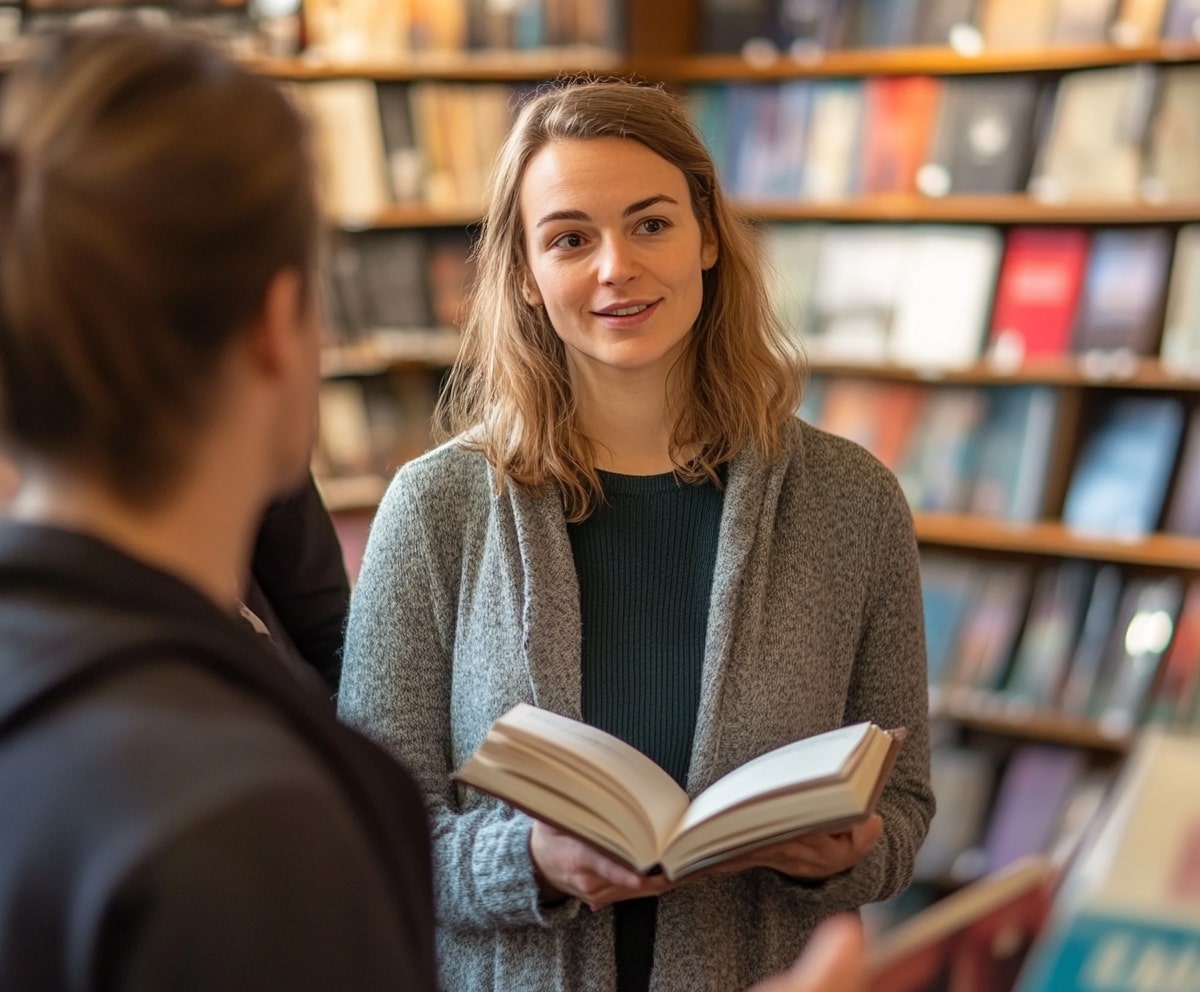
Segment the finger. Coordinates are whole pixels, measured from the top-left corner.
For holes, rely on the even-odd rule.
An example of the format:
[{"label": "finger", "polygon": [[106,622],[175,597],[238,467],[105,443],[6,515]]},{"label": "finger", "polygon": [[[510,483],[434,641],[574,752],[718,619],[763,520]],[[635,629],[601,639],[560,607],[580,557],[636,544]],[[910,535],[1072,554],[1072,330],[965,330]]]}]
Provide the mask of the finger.
[{"label": "finger", "polygon": [[860,859],[872,850],[881,837],[883,830],[883,820],[878,814],[874,814],[868,820],[854,828],[851,834],[851,845]]}]

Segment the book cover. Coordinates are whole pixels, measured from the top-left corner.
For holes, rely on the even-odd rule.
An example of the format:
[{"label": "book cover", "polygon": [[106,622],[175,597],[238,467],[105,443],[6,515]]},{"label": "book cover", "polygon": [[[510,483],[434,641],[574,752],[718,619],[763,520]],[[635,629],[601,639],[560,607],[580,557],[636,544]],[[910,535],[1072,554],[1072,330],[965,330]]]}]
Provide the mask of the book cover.
[{"label": "book cover", "polygon": [[1162,40],[1190,42],[1200,40],[1200,0],[1170,0],[1162,28]]},{"label": "book cover", "polygon": [[1128,612],[1122,614],[1123,628],[1119,629],[1112,672],[1106,684],[1100,683],[1094,708],[1095,719],[1105,730],[1115,734],[1129,733],[1139,724],[1163,659],[1174,635],[1183,597],[1183,584],[1176,575],[1150,580],[1134,580],[1127,592],[1135,597]]},{"label": "book cover", "polygon": [[1188,585],[1175,632],[1164,659],[1161,676],[1155,689],[1147,715],[1148,723],[1163,725],[1185,724],[1189,718],[1200,689],[1200,580],[1192,579]]},{"label": "book cover", "polygon": [[373,330],[400,327],[430,328],[433,322],[429,298],[427,241],[420,231],[362,231],[354,236],[353,246],[358,253],[358,280],[365,322]]},{"label": "book cover", "polygon": [[1082,627],[1073,651],[1058,703],[1059,710],[1066,716],[1082,718],[1087,716],[1091,697],[1098,674],[1103,668],[1121,601],[1123,579],[1120,571],[1114,564],[1100,567],[1092,584]]},{"label": "book cover", "polygon": [[1116,0],[1056,0],[1054,7],[1054,19],[1051,27],[1050,40],[1051,45],[1075,45],[1102,44],[1108,41],[1110,25],[1116,12]]},{"label": "book cover", "polygon": [[913,509],[952,513],[963,512],[968,504],[980,451],[979,434],[987,409],[987,393],[983,388],[969,387],[937,386],[926,401],[914,438],[896,474]]},{"label": "book cover", "polygon": [[804,341],[810,332],[814,273],[816,269],[820,243],[823,231],[822,225],[777,223],[768,226],[765,231],[765,251],[767,263],[767,287],[775,315],[786,330],[797,340]]},{"label": "book cover", "polygon": [[1066,805],[1073,790],[1084,774],[1087,765],[1083,753],[1075,749],[1041,745],[1021,745],[1013,753],[1003,773],[984,843],[987,871],[995,872],[1027,856],[1048,853],[1057,834]]},{"label": "book cover", "polygon": [[870,950],[868,992],[1010,992],[1048,914],[1057,871],[1046,858],[1026,858],[959,890],[904,921],[875,941]]},{"label": "book cover", "polygon": [[1040,148],[1029,186],[1030,194],[1048,201],[1132,201],[1138,198],[1141,183],[1142,157],[1154,97],[1156,76],[1154,68],[1145,64],[1082,70],[1066,74],[1059,82],[1055,107],[1047,135]]},{"label": "book cover", "polygon": [[1015,228],[1009,232],[998,279],[989,335],[989,348],[994,357],[1006,364],[1016,364],[1025,358],[1050,357],[1066,354],[1070,340],[1089,250],[1089,239],[1086,230],[1071,228]]},{"label": "book cover", "polygon": [[923,0],[918,15],[914,44],[925,46],[945,46],[949,45],[956,29],[973,26],[977,5],[976,0]]},{"label": "book cover", "polygon": [[1068,560],[1043,569],[1036,580],[1028,616],[1015,651],[1013,665],[1002,690],[1005,698],[1022,708],[1051,709],[1057,704],[1074,648],[1081,629],[1094,575],[1094,568],[1085,562]]},{"label": "book cover", "polygon": [[992,294],[1002,250],[1002,239],[997,229],[987,227],[926,225],[912,230],[895,316],[888,342],[888,358],[899,364],[928,369],[963,368],[979,360],[986,334]]},{"label": "book cover", "polygon": [[814,52],[843,47],[847,17],[853,6],[853,0],[776,0],[774,38],[781,51],[788,51],[796,57],[803,58]]},{"label": "book cover", "polygon": [[773,33],[774,11],[774,0],[701,0],[699,22],[700,26],[699,49],[702,53],[715,54],[738,54],[749,41],[771,39]]},{"label": "book cover", "polygon": [[806,158],[804,168],[804,197],[815,202],[834,202],[846,199],[859,190],[858,162],[862,128],[864,93],[862,80],[852,79],[820,80],[814,83]]},{"label": "book cover", "polygon": [[1148,729],[1140,735],[1136,748],[1123,769],[1101,815],[1097,817],[1056,894],[1050,913],[1018,985],[1018,992],[1180,992],[1200,987],[1200,791],[1194,788],[1195,770],[1200,759],[1200,737]]},{"label": "book cover", "polygon": [[865,49],[903,47],[913,44],[917,33],[917,20],[920,13],[921,0],[858,0],[852,6],[843,46],[849,49]]},{"label": "book cover", "polygon": [[666,771],[624,741],[580,721],[521,703],[496,720],[473,755],[457,771],[454,778],[599,847],[638,873],[660,867],[671,881],[763,845],[810,832],[842,829],[871,815],[904,736],[902,730],[886,731],[867,722],[839,728],[770,751],[733,770],[690,799]]},{"label": "book cover", "polygon": [[819,360],[866,363],[881,363],[886,360],[888,339],[903,275],[908,241],[907,228],[877,224],[860,226],[840,225],[827,227],[821,240],[814,282],[812,333],[806,344],[812,357]]},{"label": "book cover", "polygon": [[742,200],[793,200],[799,196],[803,187],[803,173],[811,96],[810,87],[806,81],[787,81],[781,84],[749,88],[744,92],[751,98],[747,110],[752,116],[744,132],[739,131],[738,162],[736,166],[737,193]]},{"label": "book cover", "polygon": [[1171,369],[1187,374],[1200,374],[1200,224],[1189,224],[1181,227],[1177,236],[1175,253],[1168,287],[1160,356],[1163,363]]},{"label": "book cover", "polygon": [[941,80],[928,76],[876,76],[865,80],[860,190],[864,193],[912,192],[916,190],[916,177],[929,152],[942,89]]},{"label": "book cover", "polygon": [[998,688],[1006,675],[1014,647],[1025,617],[1030,593],[1031,571],[1026,563],[990,563],[984,567],[970,613],[962,623],[953,665],[943,686],[953,699],[956,693],[964,693],[968,699],[977,694],[989,694]]},{"label": "book cover", "polygon": [[931,785],[938,806],[924,841],[916,856],[913,878],[938,883],[949,881],[971,881],[979,873],[970,854],[980,844],[994,790],[997,765],[995,754],[983,748],[951,746],[934,748],[931,758]]},{"label": "book cover", "polygon": [[1072,337],[1072,352],[1081,355],[1096,351],[1108,353],[1119,351],[1141,356],[1157,353],[1162,312],[1173,239],[1170,231],[1159,227],[1102,229],[1093,234],[1090,254]]},{"label": "book cover", "polygon": [[923,553],[920,559],[920,572],[928,664],[928,680],[930,687],[939,687],[949,670],[956,653],[961,628],[978,592],[981,571],[978,563],[947,555]]},{"label": "book cover", "polygon": [[378,83],[376,88],[391,197],[394,202],[404,204],[421,202],[423,195],[423,158],[413,125],[408,87],[399,83]]},{"label": "book cover", "polygon": [[918,186],[927,196],[1014,193],[1025,186],[1031,166],[1034,132],[1029,123],[1036,117],[1039,101],[1039,81],[1028,75],[954,77],[946,80],[929,158],[918,173]]},{"label": "book cover", "polygon": [[1161,515],[1182,432],[1184,416],[1180,402],[1170,397],[1123,396],[1101,408],[1098,425],[1087,438],[1072,473],[1064,505],[1063,520],[1068,527],[1081,533],[1130,539],[1142,537],[1154,530]]},{"label": "book cover", "polygon": [[1041,519],[1046,499],[1046,485],[1057,427],[1060,395],[1056,388],[1037,386],[1002,386],[989,391],[987,416],[981,430],[980,447],[968,508],[971,513],[992,518],[1027,523]]},{"label": "book cover", "polygon": [[1158,40],[1166,8],[1166,0],[1120,0],[1110,31],[1110,37],[1114,44],[1127,47],[1134,47],[1152,44]]},{"label": "book cover", "polygon": [[1143,184],[1145,196],[1154,202],[1193,201],[1200,199],[1200,115],[1195,111],[1200,102],[1200,65],[1165,66],[1160,72],[1158,99],[1150,127]]},{"label": "book cover", "polygon": [[1163,530],[1169,533],[1191,536],[1200,536],[1200,410],[1193,410],[1190,416],[1179,465],[1176,475],[1169,505],[1165,516]]},{"label": "book cover", "polygon": [[987,48],[994,50],[1024,50],[1042,48],[1048,44],[1052,30],[1055,4],[1039,0],[979,0],[977,23]]}]

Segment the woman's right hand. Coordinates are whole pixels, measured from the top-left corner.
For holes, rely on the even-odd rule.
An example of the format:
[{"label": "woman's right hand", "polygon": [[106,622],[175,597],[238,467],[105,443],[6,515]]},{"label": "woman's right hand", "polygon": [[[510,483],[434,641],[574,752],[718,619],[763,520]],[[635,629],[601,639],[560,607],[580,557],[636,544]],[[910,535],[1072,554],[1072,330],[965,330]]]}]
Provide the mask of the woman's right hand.
[{"label": "woman's right hand", "polygon": [[552,901],[566,897],[578,899],[594,911],[623,900],[660,895],[672,886],[663,875],[641,876],[590,845],[541,821],[535,820],[530,834],[529,847],[536,875],[544,900]]}]

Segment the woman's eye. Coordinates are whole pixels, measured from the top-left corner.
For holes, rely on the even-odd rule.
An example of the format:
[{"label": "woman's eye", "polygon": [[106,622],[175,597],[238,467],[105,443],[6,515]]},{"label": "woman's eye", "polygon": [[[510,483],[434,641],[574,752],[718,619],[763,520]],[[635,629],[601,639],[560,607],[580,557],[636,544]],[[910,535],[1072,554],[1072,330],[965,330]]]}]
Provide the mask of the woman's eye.
[{"label": "woman's eye", "polygon": [[555,239],[552,243],[552,247],[569,249],[579,247],[583,244],[583,240],[582,236],[576,233],[566,233]]},{"label": "woman's eye", "polygon": [[661,219],[657,218],[648,218],[641,222],[640,226],[646,233],[653,234],[659,233],[667,228],[667,223]]}]

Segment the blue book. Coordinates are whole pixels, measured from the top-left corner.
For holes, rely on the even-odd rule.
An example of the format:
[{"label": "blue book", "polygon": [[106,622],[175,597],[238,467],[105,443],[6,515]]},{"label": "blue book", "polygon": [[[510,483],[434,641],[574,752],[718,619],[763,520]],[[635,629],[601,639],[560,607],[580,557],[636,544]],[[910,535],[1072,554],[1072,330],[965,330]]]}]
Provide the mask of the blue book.
[{"label": "blue book", "polygon": [[1161,515],[1184,424],[1184,413],[1180,402],[1170,398],[1127,397],[1111,403],[1094,433],[1088,438],[1072,475],[1063,510],[1063,522],[1074,530],[1095,535],[1137,539],[1153,531]]}]

